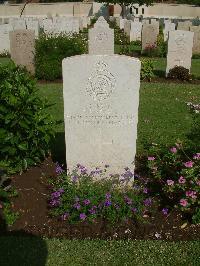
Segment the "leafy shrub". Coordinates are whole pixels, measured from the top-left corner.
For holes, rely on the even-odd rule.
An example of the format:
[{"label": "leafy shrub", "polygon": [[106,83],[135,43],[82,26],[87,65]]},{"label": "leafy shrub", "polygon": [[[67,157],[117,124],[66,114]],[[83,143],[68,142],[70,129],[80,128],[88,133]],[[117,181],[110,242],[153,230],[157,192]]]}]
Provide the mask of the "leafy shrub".
[{"label": "leafy shrub", "polygon": [[40,162],[48,152],[50,139],[53,135],[53,124],[50,116],[44,111],[48,106],[37,94],[36,83],[24,69],[12,65],[4,67],[0,65],[0,122],[1,126],[0,131],[0,166],[11,171],[21,171],[29,166]]},{"label": "leafy shrub", "polygon": [[164,37],[163,32],[159,34],[157,40],[157,56],[162,57],[166,57],[167,53],[167,49],[168,45],[167,47],[167,42],[164,41]]},{"label": "leafy shrub", "polygon": [[[14,223],[18,216],[18,213],[16,213],[12,212],[10,198],[13,197],[17,196],[17,195],[16,191],[12,188],[10,184],[11,182],[10,178],[8,178],[6,173],[4,170],[0,169],[0,208],[2,211],[6,224],[11,225]],[[2,228],[3,229],[0,224],[0,232]]]},{"label": "leafy shrub", "polygon": [[193,54],[192,59],[200,59],[200,54]]},{"label": "leafy shrub", "polygon": [[139,40],[135,40],[137,41],[133,41],[130,43],[136,46],[141,46],[141,41]]},{"label": "leafy shrub", "polygon": [[125,33],[124,35],[124,31],[118,28],[114,30],[114,37],[115,41],[114,39],[115,44],[122,45],[126,45],[130,43],[128,36],[127,37]]},{"label": "leafy shrub", "polygon": [[174,68],[170,69],[167,77],[171,79],[178,79],[184,81],[184,80],[187,81],[191,79],[191,76],[189,72],[189,69],[187,69],[181,66],[175,66]]},{"label": "leafy shrub", "polygon": [[4,50],[4,51],[0,53],[0,58],[3,57],[4,58],[5,57],[10,58],[11,57],[9,51]]},{"label": "leafy shrub", "polygon": [[36,77],[40,79],[51,80],[58,79],[62,77],[62,61],[64,58],[85,53],[87,49],[87,42],[85,38],[84,39],[85,34],[83,35],[75,35],[69,36],[65,35],[53,36],[48,36],[44,34],[36,41],[36,53],[35,57]]},{"label": "leafy shrub", "polygon": [[144,187],[139,187],[135,181],[134,186],[122,186],[123,183],[129,181],[133,175],[128,168],[121,177],[117,176],[103,178],[102,175],[106,173],[106,167],[103,171],[97,168],[89,173],[85,167],[79,164],[75,170],[70,174],[67,175],[59,165],[56,171],[58,174],[57,178],[54,177],[51,181],[51,185],[53,189],[49,202],[51,209],[51,213],[52,215],[63,219],[73,223],[86,220],[89,222],[94,222],[100,219],[112,224],[125,221],[129,219],[141,219],[142,214],[144,214],[152,204],[152,199],[149,198]]},{"label": "leafy shrub", "polygon": [[173,147],[169,148],[165,147],[154,146],[149,150],[148,165],[149,173],[148,177],[150,181],[149,182],[149,188],[153,195],[156,195],[160,198],[161,204],[165,205],[165,207],[172,209],[173,207],[177,208],[184,214],[191,216],[196,223],[200,223],[200,218],[198,221],[197,216],[199,219],[200,195],[200,153],[196,152],[193,155],[190,150],[184,150],[182,143],[178,143]]},{"label": "leafy shrub", "polygon": [[149,59],[145,59],[144,57],[141,61],[141,75],[140,73],[141,77],[140,75],[141,80],[146,80],[151,81],[151,80],[154,76],[153,70],[154,72],[153,62]]}]

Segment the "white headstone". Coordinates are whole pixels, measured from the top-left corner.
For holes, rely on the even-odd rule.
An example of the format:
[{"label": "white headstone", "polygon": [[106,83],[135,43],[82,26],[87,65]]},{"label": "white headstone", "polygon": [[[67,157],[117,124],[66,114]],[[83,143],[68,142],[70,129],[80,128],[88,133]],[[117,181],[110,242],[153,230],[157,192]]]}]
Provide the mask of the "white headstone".
[{"label": "white headstone", "polygon": [[14,30],[22,30],[26,29],[26,21],[24,19],[16,18],[10,18],[9,20],[9,24],[11,24],[11,26],[12,26]]},{"label": "white headstone", "polygon": [[122,19],[121,17],[120,22],[120,27],[119,25],[120,29],[124,29],[124,27],[125,19]]},{"label": "white headstone", "polygon": [[169,34],[168,47],[167,62],[166,75],[168,74],[169,70],[175,67],[176,66],[181,66],[185,68],[190,70],[191,66],[192,49],[193,45],[193,40],[194,34],[193,32],[176,30],[177,31],[170,31]]},{"label": "white headstone", "polygon": [[92,29],[89,30],[89,54],[103,55],[106,54],[114,54],[114,29],[110,29],[106,21],[105,22],[102,20],[98,20]]},{"label": "white headstone", "polygon": [[131,20],[125,20],[124,23],[124,33],[127,35],[125,36],[130,36],[131,26]]},{"label": "white headstone", "polygon": [[13,30],[13,27],[9,24],[2,24],[4,25],[0,25],[0,53],[6,52],[10,52],[10,45],[9,32]]},{"label": "white headstone", "polygon": [[130,37],[130,41],[141,41],[142,24],[141,22],[137,22],[133,21],[135,22],[131,22],[131,26]]},{"label": "white headstone", "polygon": [[153,24],[144,24],[142,30],[142,50],[144,50],[148,47],[156,47],[157,45],[157,37],[158,35],[157,26],[156,26]]},{"label": "white headstone", "polygon": [[112,173],[122,173],[125,166],[134,169],[134,161],[136,150],[137,129],[140,81],[140,60],[126,56],[112,55],[82,55],[64,59],[62,64],[63,72],[63,86],[65,131],[66,155],[67,167],[70,171],[79,163],[90,169],[96,167],[101,167],[109,163]]},{"label": "white headstone", "polygon": [[200,26],[191,26],[190,29],[191,32],[194,32],[194,36],[193,47],[193,54],[200,54]]},{"label": "white headstone", "polygon": [[180,30],[189,31],[190,26],[192,26],[192,22],[190,21],[180,21],[182,22],[178,22],[177,30]]},{"label": "white headstone", "polygon": [[38,38],[39,34],[39,22],[36,20],[30,20],[30,19],[26,21],[26,26],[28,30],[33,30],[35,33],[35,37]]},{"label": "white headstone", "polygon": [[167,23],[167,25],[166,23],[163,31],[164,37],[164,41],[167,41],[168,39],[168,35],[169,31],[174,31],[175,29],[175,23]]}]

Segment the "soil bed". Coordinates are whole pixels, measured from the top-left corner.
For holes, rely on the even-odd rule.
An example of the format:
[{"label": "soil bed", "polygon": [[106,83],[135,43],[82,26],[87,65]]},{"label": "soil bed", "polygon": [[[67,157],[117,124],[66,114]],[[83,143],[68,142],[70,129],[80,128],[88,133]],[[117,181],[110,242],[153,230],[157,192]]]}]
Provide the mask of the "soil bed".
[{"label": "soil bed", "polygon": [[152,217],[145,217],[146,223],[140,223],[132,222],[126,223],[113,227],[107,226],[105,222],[100,221],[93,224],[83,223],[72,225],[58,219],[49,217],[48,212],[48,204],[47,202],[50,192],[48,184],[48,177],[56,176],[55,169],[55,165],[51,159],[46,159],[44,163],[39,166],[30,169],[21,175],[17,175],[13,176],[12,181],[13,186],[18,190],[19,196],[13,200],[13,210],[19,212],[20,216],[19,217],[13,226],[8,227],[7,233],[12,233],[22,231],[28,234],[49,237],[58,237],[72,239],[94,238],[107,239],[155,239],[178,240],[195,240],[199,239],[200,233],[200,225],[192,225],[188,223],[185,228],[181,228],[185,221],[183,219],[180,213],[173,211],[166,217],[159,211]]}]

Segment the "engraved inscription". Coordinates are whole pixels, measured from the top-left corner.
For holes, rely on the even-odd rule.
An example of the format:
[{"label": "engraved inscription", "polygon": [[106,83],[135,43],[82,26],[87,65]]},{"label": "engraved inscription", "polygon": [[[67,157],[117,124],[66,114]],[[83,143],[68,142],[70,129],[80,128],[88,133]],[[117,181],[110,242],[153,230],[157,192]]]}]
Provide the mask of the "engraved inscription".
[{"label": "engraved inscription", "polygon": [[96,64],[95,68],[94,73],[89,77],[86,89],[87,93],[96,101],[100,102],[110,97],[110,96],[113,92],[116,86],[116,80],[114,76],[107,70],[107,64],[102,61],[100,61]]},{"label": "engraved inscription", "polygon": [[121,115],[89,115],[77,114],[75,115],[66,115],[67,122],[70,124],[74,124],[91,125],[95,125],[93,126],[100,125],[117,125],[122,126],[132,124],[134,121],[134,115],[129,114]]}]

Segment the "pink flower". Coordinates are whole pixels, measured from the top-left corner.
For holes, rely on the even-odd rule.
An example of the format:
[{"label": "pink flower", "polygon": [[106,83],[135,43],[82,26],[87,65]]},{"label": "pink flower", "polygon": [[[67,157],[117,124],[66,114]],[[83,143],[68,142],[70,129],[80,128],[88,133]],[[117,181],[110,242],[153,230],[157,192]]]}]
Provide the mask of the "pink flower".
[{"label": "pink flower", "polygon": [[182,176],[181,176],[178,181],[180,184],[184,184],[186,181],[186,179]]},{"label": "pink flower", "polygon": [[174,185],[174,181],[172,180],[167,180],[167,184],[170,186]]},{"label": "pink flower", "polygon": [[148,157],[149,162],[150,161],[154,161],[155,159],[155,157]]},{"label": "pink flower", "polygon": [[195,191],[186,191],[186,195],[187,197],[191,197],[192,199],[196,199],[197,198],[196,193]]},{"label": "pink flower", "polygon": [[193,158],[194,159],[198,159],[196,160],[200,159],[200,153],[198,153],[194,155]]},{"label": "pink flower", "polygon": [[200,180],[196,180],[198,181],[196,182],[199,187],[200,185]]},{"label": "pink flower", "polygon": [[185,167],[190,168],[194,167],[193,166],[193,162],[191,161],[186,162],[184,163]]},{"label": "pink flower", "polygon": [[170,147],[170,151],[173,153],[176,153],[177,152],[177,148],[176,147],[172,147],[171,149]]},{"label": "pink flower", "polygon": [[186,207],[188,205],[188,201],[185,199],[181,199],[180,201],[180,205],[184,207]]}]

